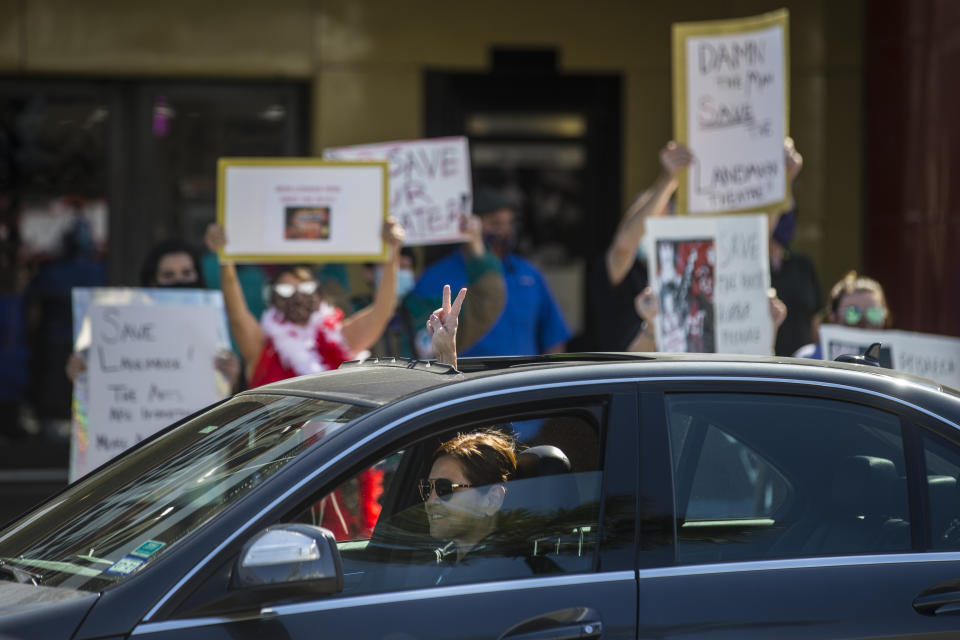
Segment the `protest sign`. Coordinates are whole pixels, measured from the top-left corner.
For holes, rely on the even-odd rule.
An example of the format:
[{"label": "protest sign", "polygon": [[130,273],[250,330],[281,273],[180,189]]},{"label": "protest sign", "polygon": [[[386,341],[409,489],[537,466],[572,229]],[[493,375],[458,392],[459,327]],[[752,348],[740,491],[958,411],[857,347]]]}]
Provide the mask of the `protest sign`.
[{"label": "protest sign", "polygon": [[222,255],[243,262],[314,262],[383,261],[386,256],[386,247],[382,239],[382,226],[387,214],[387,166],[385,162],[330,162],[314,159],[277,159],[221,158],[218,163],[218,221],[225,229],[227,242]]},{"label": "protest sign", "polygon": [[449,137],[332,148],[324,150],[324,158],[340,160],[383,160],[389,162],[390,213],[405,229],[407,246],[460,242],[463,238],[461,220],[463,213],[469,213],[471,198],[471,170],[468,143],[466,137]]},{"label": "protest sign", "polygon": [[960,338],[895,330],[882,330],[862,329],[824,323],[820,328],[821,352],[825,360],[833,360],[840,354],[863,354],[870,345],[877,342],[881,343],[880,362],[882,366],[924,377],[960,390]]},{"label": "protest sign", "polygon": [[230,348],[220,291],[104,288],[74,288],[73,295],[75,350],[86,361],[86,371],[74,381],[74,417],[69,480],[75,480],[156,431],[225,396],[229,391],[225,378],[214,369],[214,359],[220,349]]},{"label": "protest sign", "polygon": [[646,250],[651,259],[650,269],[652,285],[661,306],[656,325],[658,350],[668,352],[695,352],[769,355],[772,351],[773,337],[768,297],[769,277],[767,219],[763,214],[704,218],[652,218],[647,221]]},{"label": "protest sign", "polygon": [[693,165],[681,174],[677,197],[677,212],[696,214],[769,210],[785,206],[789,199],[789,181],[786,176],[783,144],[789,128],[788,11],[779,11],[746,19],[673,24],[673,87],[675,140],[688,145],[695,157]]}]

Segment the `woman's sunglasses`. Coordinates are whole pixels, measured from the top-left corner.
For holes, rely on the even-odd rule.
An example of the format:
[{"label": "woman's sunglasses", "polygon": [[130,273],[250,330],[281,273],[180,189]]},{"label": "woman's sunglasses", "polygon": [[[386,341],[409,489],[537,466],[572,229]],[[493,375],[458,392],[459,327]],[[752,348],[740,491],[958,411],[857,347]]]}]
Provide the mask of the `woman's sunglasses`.
[{"label": "woman's sunglasses", "polygon": [[297,292],[306,295],[310,295],[316,292],[318,284],[314,281],[304,281],[295,285],[290,283],[281,283],[273,285],[273,291],[279,296],[283,298],[288,298],[292,296]]},{"label": "woman's sunglasses", "polygon": [[474,485],[468,484],[453,483],[451,480],[444,478],[439,478],[435,479],[421,479],[418,484],[418,488],[421,496],[424,501],[428,500],[432,492],[435,491],[439,499],[448,499],[453,493],[455,489],[472,487]]},{"label": "woman's sunglasses", "polygon": [[873,306],[863,309],[855,305],[849,305],[843,309],[843,319],[845,324],[852,326],[859,325],[865,317],[868,324],[877,327],[882,326],[886,317],[886,309],[877,306]]}]

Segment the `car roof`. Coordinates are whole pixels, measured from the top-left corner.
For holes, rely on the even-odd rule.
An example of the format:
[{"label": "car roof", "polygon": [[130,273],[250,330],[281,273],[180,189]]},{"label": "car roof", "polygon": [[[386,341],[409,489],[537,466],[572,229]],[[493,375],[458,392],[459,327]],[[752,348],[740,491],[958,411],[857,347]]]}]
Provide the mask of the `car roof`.
[{"label": "car roof", "polygon": [[645,378],[702,377],[791,379],[839,384],[886,391],[893,385],[899,395],[932,394],[946,400],[945,396],[960,403],[960,392],[927,379],[884,368],[859,364],[792,358],[711,354],[609,353],[567,353],[535,356],[508,356],[458,359],[459,370],[437,362],[399,358],[376,358],[346,362],[338,370],[293,378],[254,389],[244,393],[280,393],[329,399],[375,408],[405,397],[451,385],[479,386],[486,389],[507,388],[547,382],[625,378]]}]

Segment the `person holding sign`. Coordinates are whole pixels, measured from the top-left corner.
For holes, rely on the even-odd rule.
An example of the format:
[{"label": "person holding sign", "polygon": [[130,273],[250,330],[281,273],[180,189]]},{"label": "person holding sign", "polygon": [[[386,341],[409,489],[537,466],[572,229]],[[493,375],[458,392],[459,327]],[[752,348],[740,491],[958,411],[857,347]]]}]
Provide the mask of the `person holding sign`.
[{"label": "person holding sign", "polygon": [[[506,303],[502,313],[487,333],[468,349],[463,355],[478,356],[507,355],[529,355],[562,351],[571,333],[542,275],[533,264],[513,253],[516,236],[515,207],[497,191],[489,188],[480,188],[475,194],[474,209],[480,217],[482,236],[489,251],[501,261],[506,285]],[[426,269],[412,292],[415,296],[428,297],[445,283],[461,288],[477,275],[475,269],[487,269],[482,262],[462,250],[457,250]]]},{"label": "person holding sign", "polygon": [[[889,329],[893,326],[882,285],[874,279],[860,275],[855,271],[850,271],[832,287],[829,306],[826,315],[826,323],[839,324],[852,328]],[[818,341],[800,348],[793,357],[816,359],[824,359],[820,343]]]},{"label": "person holding sign", "polygon": [[[221,259],[221,284],[231,332],[244,360],[250,388],[296,376],[333,369],[367,349],[380,337],[396,306],[395,286],[400,251],[404,238],[404,230],[390,217],[383,225],[383,237],[389,249],[386,267],[372,304],[344,319],[342,310],[327,303],[323,298],[317,282],[308,269],[300,267],[285,267],[275,276],[271,289],[271,303],[259,322],[250,312],[244,299],[234,264],[231,260]],[[223,227],[211,223],[206,232],[206,243],[209,250],[220,253],[226,244],[226,237]]]},{"label": "person holding sign", "polygon": [[[466,261],[466,286],[472,291],[471,302],[464,310],[456,347],[465,352],[487,333],[503,312],[507,293],[502,264],[495,254],[486,247],[483,236],[483,223],[479,216],[465,214],[463,220],[463,231],[466,238],[462,246],[462,253]],[[424,317],[428,319],[438,302],[436,295],[424,289],[415,289],[403,298],[400,314],[404,319],[404,324],[422,325]],[[413,332],[412,348],[417,357],[423,358],[438,357],[429,327]],[[395,355],[408,356],[412,353],[399,352]]]},{"label": "person holding sign", "polygon": [[[809,257],[790,249],[796,228],[798,209],[795,203],[791,202],[790,207],[778,215],[771,216],[772,231],[769,243],[771,285],[775,288],[789,310],[789,315],[777,334],[775,353],[780,356],[790,356],[803,345],[812,342],[813,319],[822,307],[820,282],[816,267]],[[783,142],[786,172],[792,186],[803,165],[803,159],[790,137]]]},{"label": "person holding sign", "polygon": [[693,154],[683,145],[670,140],[661,150],[659,155],[661,171],[655,182],[634,199],[624,216],[603,258],[602,264],[595,265],[591,270],[587,307],[593,349],[604,351],[620,351],[626,349],[639,332],[646,332],[652,341],[652,329],[641,311],[645,303],[641,296],[650,295],[647,260],[641,249],[641,241],[646,231],[646,222],[649,217],[666,215],[670,199],[678,185],[678,174],[693,162]]}]

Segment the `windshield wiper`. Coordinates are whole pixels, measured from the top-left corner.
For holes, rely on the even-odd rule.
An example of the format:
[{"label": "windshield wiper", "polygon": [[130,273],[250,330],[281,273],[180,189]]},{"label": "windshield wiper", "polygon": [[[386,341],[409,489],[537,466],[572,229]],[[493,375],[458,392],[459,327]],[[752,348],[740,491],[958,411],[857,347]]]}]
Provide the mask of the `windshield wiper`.
[{"label": "windshield wiper", "polygon": [[22,568],[12,565],[9,561],[0,559],[0,576],[12,577],[17,582],[27,584],[39,585],[42,580],[42,576],[27,571]]}]

